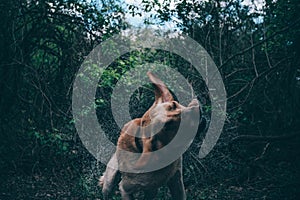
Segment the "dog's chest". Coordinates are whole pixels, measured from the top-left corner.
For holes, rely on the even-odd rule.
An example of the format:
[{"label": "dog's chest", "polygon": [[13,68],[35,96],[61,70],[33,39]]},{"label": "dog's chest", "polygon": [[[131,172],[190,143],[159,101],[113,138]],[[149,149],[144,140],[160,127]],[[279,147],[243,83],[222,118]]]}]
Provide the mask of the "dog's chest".
[{"label": "dog's chest", "polygon": [[171,177],[173,177],[176,172],[176,171],[181,169],[181,158],[180,158],[168,166],[156,171],[145,173],[136,173],[138,174],[130,173],[122,173],[122,182],[125,184],[135,185],[135,189],[137,190],[141,190],[149,188],[157,188],[161,186],[167,182]]}]

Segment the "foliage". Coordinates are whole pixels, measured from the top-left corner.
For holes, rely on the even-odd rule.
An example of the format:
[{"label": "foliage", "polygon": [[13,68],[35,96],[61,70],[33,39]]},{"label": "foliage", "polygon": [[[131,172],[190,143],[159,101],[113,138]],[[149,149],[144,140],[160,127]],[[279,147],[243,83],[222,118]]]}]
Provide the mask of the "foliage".
[{"label": "foliage", "polygon": [[[196,1],[191,0],[171,1],[153,1],[143,0],[141,5],[129,5],[125,10],[134,16],[149,12],[149,16],[145,21],[145,25],[163,25],[170,22],[175,26],[174,31],[182,32],[190,36],[205,48],[219,68],[228,94],[227,120],[222,135],[212,153],[202,160],[197,157],[198,151],[205,133],[199,130],[197,136],[188,151],[184,156],[184,180],[189,199],[296,199],[299,195],[299,157],[300,67],[299,35],[300,27],[299,4],[297,0],[266,0],[262,9],[238,0]],[[0,6],[0,98],[1,180],[0,199],[42,198],[51,199],[101,199],[101,192],[97,184],[98,178],[104,170],[105,166],[94,159],[83,146],[75,130],[71,109],[72,85],[79,66],[91,50],[98,44],[128,26],[124,21],[124,12],[122,2],[109,0],[96,1],[66,0],[19,0],[15,1],[1,1]],[[102,72],[94,65],[88,76],[97,76],[103,73],[99,82],[94,104],[87,108],[86,115],[92,109],[96,109],[99,122],[111,140],[115,143],[120,129],[114,121],[110,108],[113,89],[129,70],[137,68],[145,63],[156,65],[164,65],[177,70],[189,81],[202,105],[202,110],[209,124],[210,119],[211,105],[205,83],[188,62],[176,55],[168,52],[149,49],[144,49],[123,55]],[[153,93],[150,85],[143,85],[131,95],[129,110],[132,118],[140,117],[153,102]],[[161,188],[158,195],[160,199],[168,198],[166,188]],[[136,80],[129,77],[126,84],[134,84]],[[121,195],[117,194],[112,198],[119,199]],[[112,43],[109,50],[114,50]],[[190,97],[189,90],[186,96]]]},{"label": "foliage", "polygon": [[[253,198],[263,198],[278,199],[280,195],[283,198],[292,199],[297,196],[296,191],[281,185],[287,184],[296,188],[298,173],[294,179],[289,176],[299,167],[299,155],[296,150],[299,143],[299,119],[298,114],[300,110],[299,69],[299,28],[300,24],[299,5],[298,1],[266,1],[261,10],[253,4],[246,4],[242,1],[230,1],[226,0],[216,1],[150,1],[144,0],[141,6],[131,11],[141,13],[150,11],[151,15],[145,20],[148,24],[175,24],[175,30],[180,31],[187,34],[201,44],[209,53],[217,65],[222,75],[228,95],[227,122],[217,146],[211,156],[201,161],[191,155],[187,155],[185,167],[192,165],[194,170],[187,170],[185,178],[193,179],[191,187],[200,193],[195,192],[193,198],[214,199]],[[196,141],[189,150],[196,154],[198,145]],[[210,192],[200,191],[196,186],[206,186]],[[256,188],[256,195],[249,193],[249,186]],[[198,167],[200,174],[205,171],[205,175],[197,175],[193,174]],[[290,166],[287,170],[281,172],[281,165]],[[209,104],[203,106],[205,111],[210,109]],[[224,183],[224,179],[235,179]],[[233,176],[224,176],[227,172]],[[281,189],[272,189],[272,185]],[[213,182],[221,185],[212,186]],[[207,177],[214,181],[208,182]],[[285,146],[291,145],[291,149]],[[233,187],[233,183],[239,185]],[[224,192],[220,191],[228,187]],[[276,174],[271,172],[276,170]],[[264,183],[259,182],[264,179]],[[235,190],[238,194],[233,194]],[[268,173],[272,174],[271,178]]]},{"label": "foliage", "polygon": [[[41,188],[32,194],[26,194],[26,185],[23,181],[15,182],[17,177],[23,177],[24,181],[31,181],[29,174],[36,176],[34,184],[37,188],[44,177],[55,174],[61,174],[68,179],[73,180],[73,184],[77,184],[78,174],[72,174],[83,167],[77,156],[84,156],[88,161],[90,158],[81,145],[75,130],[71,110],[71,91],[73,80],[80,65],[86,55],[90,52],[93,47],[111,35],[118,32],[126,26],[123,20],[124,15],[119,3],[110,1],[93,2],[89,1],[40,0],[36,1],[18,0],[16,1],[1,1],[0,44],[0,93],[1,153],[1,180],[8,180],[1,188],[0,198],[20,199],[41,195],[48,198],[60,194],[60,188],[50,192],[50,196]],[[66,185],[63,181],[58,183],[63,185],[64,190],[70,191],[71,185]],[[43,182],[53,186],[48,189],[55,188],[52,180]],[[74,172],[62,171],[67,169]],[[16,191],[16,193],[11,193],[7,191]],[[11,186],[16,190],[11,190]],[[65,191],[61,194],[65,196]],[[23,175],[27,174],[28,178]]]}]

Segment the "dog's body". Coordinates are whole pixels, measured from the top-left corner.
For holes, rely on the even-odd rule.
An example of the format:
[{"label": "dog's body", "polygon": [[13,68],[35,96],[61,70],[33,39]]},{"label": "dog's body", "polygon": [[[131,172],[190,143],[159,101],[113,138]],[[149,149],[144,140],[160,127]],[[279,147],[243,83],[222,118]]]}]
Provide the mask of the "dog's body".
[{"label": "dog's body", "polygon": [[[126,124],[123,128],[119,137],[117,147],[117,151],[111,159],[109,163],[115,166],[122,164],[124,166],[132,164],[132,159],[127,156],[129,154],[122,154],[122,150],[135,153],[142,153],[134,165],[137,170],[148,164],[151,159],[160,159],[148,153],[161,149],[167,145],[175,137],[183,115],[187,116],[191,122],[199,119],[194,119],[194,116],[199,116],[199,105],[197,100],[193,100],[188,107],[184,107],[174,100],[172,95],[163,82],[148,71],[148,75],[155,88],[155,102],[148,111],[144,114],[142,118],[135,119]],[[172,198],[178,200],[182,200],[186,198],[183,182],[182,173],[182,159],[181,157],[170,164],[163,168],[154,171],[143,173],[138,173],[119,172],[118,170],[107,167],[106,171],[100,179],[100,183],[105,200],[115,185],[119,182],[118,177],[121,173],[121,181],[119,187],[123,200],[129,200],[133,199],[133,194],[138,191],[145,191],[145,199],[153,199],[156,195],[157,189],[166,183],[170,190]],[[168,155],[160,155],[161,158]]]}]

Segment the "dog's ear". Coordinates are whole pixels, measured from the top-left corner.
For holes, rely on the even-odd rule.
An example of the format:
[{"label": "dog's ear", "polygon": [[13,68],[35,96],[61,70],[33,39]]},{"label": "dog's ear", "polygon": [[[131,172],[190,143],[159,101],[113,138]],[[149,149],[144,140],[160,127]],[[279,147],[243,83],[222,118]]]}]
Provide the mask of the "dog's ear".
[{"label": "dog's ear", "polygon": [[[157,158],[153,156],[154,155],[150,153],[162,147],[162,144],[158,141],[153,138],[155,137],[151,137],[151,133],[148,131],[152,131],[152,127],[144,128],[149,125],[151,121],[150,116],[150,112],[151,108],[143,115],[142,120],[142,126],[144,127],[142,130],[142,135],[147,137],[142,140],[143,146],[143,151],[140,157],[137,161],[135,165],[136,169],[140,169],[149,163],[151,159],[157,159]],[[154,106],[160,103],[173,101],[174,99],[171,93],[168,89],[167,87],[157,76],[150,72],[146,72],[155,89],[154,91],[155,93],[155,101],[153,105]],[[155,145],[156,149],[152,149]]]},{"label": "dog's ear", "polygon": [[150,80],[153,84],[155,88],[155,103],[160,103],[172,101],[174,100],[172,95],[164,83],[156,76],[152,73],[151,72],[147,72],[147,74]]}]

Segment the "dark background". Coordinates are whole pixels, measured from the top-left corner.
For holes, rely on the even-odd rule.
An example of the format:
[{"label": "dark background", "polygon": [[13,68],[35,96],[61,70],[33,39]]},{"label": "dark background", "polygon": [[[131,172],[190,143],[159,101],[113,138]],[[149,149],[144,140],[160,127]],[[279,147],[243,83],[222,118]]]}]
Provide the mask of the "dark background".
[{"label": "dark background", "polygon": [[[212,152],[205,159],[198,159],[197,153],[205,132],[200,131],[188,151],[184,156],[184,181],[189,199],[295,199],[300,196],[300,153],[299,149],[300,107],[300,8],[298,0],[265,0],[262,9],[257,9],[253,3],[246,5],[238,1],[183,1],[170,8],[170,2],[145,1],[138,7],[134,5],[126,5],[121,1],[113,1],[105,0],[96,2],[52,0],[18,0],[0,2],[0,140],[0,199],[101,199],[101,193],[97,183],[99,177],[106,167],[94,159],[83,146],[76,132],[71,110],[72,85],[77,71],[84,58],[95,46],[111,36],[130,26],[125,20],[125,11],[134,16],[149,13],[143,26],[160,25],[171,22],[175,24],[174,30],[186,33],[206,49],[218,67],[225,85],[228,99],[227,118],[221,137]],[[124,55],[114,62],[104,73],[97,92],[96,106],[99,121],[113,142],[117,139],[119,129],[115,124],[110,113],[110,95],[118,79],[128,70],[146,62],[161,62],[180,71],[191,83],[199,100],[202,104],[202,108],[209,125],[210,102],[204,82],[188,63],[177,56],[166,52],[145,50]],[[153,95],[146,86],[133,94],[130,109],[132,117],[139,117],[153,101]],[[169,199],[166,188],[161,188],[158,199]],[[113,199],[121,199],[117,191]]]}]

